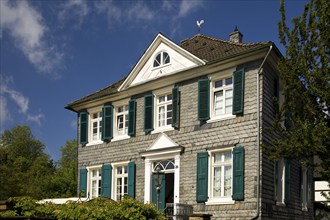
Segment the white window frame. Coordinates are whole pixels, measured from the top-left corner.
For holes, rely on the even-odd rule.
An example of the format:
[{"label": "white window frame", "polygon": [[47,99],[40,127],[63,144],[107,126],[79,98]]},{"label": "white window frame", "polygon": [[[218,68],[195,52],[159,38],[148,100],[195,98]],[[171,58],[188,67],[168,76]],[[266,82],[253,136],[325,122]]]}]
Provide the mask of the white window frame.
[{"label": "white window frame", "polygon": [[[88,109],[88,118],[89,116],[88,123],[88,138],[89,142],[88,142],[87,146],[96,144],[100,144],[103,143],[102,140],[102,107],[98,107],[96,108]],[[98,129],[98,134],[99,138],[94,140],[93,139],[93,123],[95,120],[98,124],[97,131]],[[100,114],[98,119],[93,119],[93,114],[96,114],[94,113],[98,113]],[[101,126],[101,130],[100,132],[100,128]]]},{"label": "white window frame", "polygon": [[[208,178],[208,201],[204,204],[208,205],[221,204],[233,204],[236,202],[232,199],[233,181],[233,171],[233,156],[232,152],[233,148],[231,146],[230,148],[226,148],[209,151],[209,159]],[[230,165],[231,167],[231,191],[229,196],[225,197],[215,197],[214,198],[213,193],[214,181],[213,183],[214,177],[214,167],[221,167],[222,172],[221,178],[221,182],[224,182],[224,167]],[[214,164],[214,155],[218,153],[223,153],[226,152],[230,152],[231,154],[231,161],[229,162],[221,162],[218,164]],[[224,184],[221,184],[222,189],[224,188]]]},{"label": "white window frame", "polygon": [[310,184],[308,174],[309,176],[308,168],[304,167],[302,167],[302,174],[301,172],[302,178],[301,187],[302,191],[301,194],[302,210],[304,211],[308,211],[308,206],[310,202],[311,192],[311,186]]},{"label": "white window frame", "polygon": [[[172,59],[169,52],[167,51],[160,51],[160,52],[156,54],[152,62],[152,68],[155,69],[170,65],[172,61]],[[158,55],[160,55],[160,62],[158,66],[154,66],[154,63]],[[164,63],[164,54],[165,52],[168,56],[170,60],[168,63]]]},{"label": "white window frame", "polygon": [[[102,177],[101,172],[102,174],[102,166],[93,166],[91,167],[87,167],[88,172],[87,189],[87,195],[90,199],[94,198],[101,197]],[[98,189],[95,196],[93,194],[93,182],[94,180],[97,181],[97,189]],[[93,177],[93,171],[95,171],[99,174],[95,177]]]},{"label": "white window frame", "polygon": [[[230,88],[232,91],[232,101],[233,99],[233,73],[236,69],[236,66],[235,68],[231,68],[226,70],[224,70],[212,75],[211,74],[209,78],[210,80],[210,114],[210,119],[207,121],[208,123],[222,120],[226,120],[231,118],[235,118],[237,116],[232,114],[232,110],[230,113],[223,113],[219,115],[215,115],[215,93],[222,90],[225,91],[229,90]],[[232,77],[232,84],[228,86],[229,85],[224,85],[220,88],[215,88],[215,82],[222,80],[225,81],[225,79]],[[223,111],[225,111],[225,102],[223,101]],[[227,92],[223,92],[223,99],[225,99],[225,93]]]},{"label": "white window frame", "polygon": [[[130,137],[128,134],[128,122],[129,106],[129,101],[130,100],[126,99],[124,100],[123,100],[116,102],[113,103],[113,109],[114,107],[113,116],[113,137],[112,141],[115,141],[130,138]],[[117,121],[118,115],[126,114],[124,113],[119,113],[118,110],[119,107],[123,107],[121,106],[127,106],[127,111],[123,111],[126,112],[127,122],[127,132],[123,134],[119,134],[118,131],[118,119]],[[124,122],[124,128],[125,126],[125,120]],[[124,117],[125,119],[125,116]]]},{"label": "white window frame", "polygon": [[[126,178],[127,184],[126,188],[127,192],[125,194],[124,189],[124,183],[122,186],[122,192],[124,192],[121,196],[120,194],[121,198],[119,199],[123,199],[124,195],[127,195],[128,191],[128,165],[129,161],[127,161],[125,162],[113,163],[112,166],[112,193],[111,195],[112,199],[117,201],[117,179],[120,178],[124,181],[125,177]],[[119,168],[120,167],[126,167],[126,170],[127,172],[123,174],[117,174],[117,168]]]},{"label": "white window frame", "polygon": [[172,121],[173,119],[173,96],[171,100],[172,101],[168,101],[163,104],[159,104],[159,97],[166,95],[172,95],[172,88],[174,87],[167,87],[162,89],[154,91],[154,130],[150,133],[157,133],[165,131],[174,130],[173,126],[172,128],[172,122],[171,124],[167,124],[164,126],[159,126],[159,107],[162,106],[166,105],[165,110],[166,108],[165,115],[165,123],[167,123],[167,107],[168,105],[172,105]]},{"label": "white window frame", "polygon": [[277,162],[277,180],[276,185],[277,183],[276,200],[276,204],[279,205],[285,205],[285,162],[284,157]]}]

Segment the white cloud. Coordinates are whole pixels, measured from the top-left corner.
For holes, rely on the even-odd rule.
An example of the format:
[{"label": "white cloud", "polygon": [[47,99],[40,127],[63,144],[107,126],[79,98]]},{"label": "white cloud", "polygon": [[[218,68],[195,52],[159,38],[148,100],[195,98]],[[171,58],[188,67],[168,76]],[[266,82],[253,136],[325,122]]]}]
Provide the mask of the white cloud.
[{"label": "white cloud", "polygon": [[0,3],[1,13],[0,18],[1,32],[7,29],[15,41],[16,46],[20,49],[27,58],[36,68],[40,72],[51,74],[55,78],[59,78],[59,74],[52,72],[63,62],[63,53],[60,53],[55,45],[51,45],[45,40],[45,35],[48,29],[44,22],[42,15],[26,1],[11,1],[1,0]]},{"label": "white cloud", "polygon": [[32,115],[28,114],[27,117],[27,121],[31,121],[37,123],[40,127],[41,125],[41,121],[45,119],[45,116],[42,114]]},{"label": "white cloud", "polygon": [[182,0],[180,5],[178,17],[183,17],[192,12],[198,9],[198,8],[203,6],[203,1],[201,0]]},{"label": "white cloud", "polygon": [[169,11],[173,9],[173,7],[174,7],[172,3],[174,3],[172,1],[168,0],[164,0],[162,5],[162,9],[166,11]]},{"label": "white cloud", "polygon": [[21,93],[20,92],[13,89],[8,85],[13,82],[13,78],[11,77],[6,77],[1,75],[0,78],[1,85],[1,89],[0,94],[9,96],[14,103],[18,106],[20,114],[21,113],[26,114],[28,110],[29,103],[29,99],[26,97]]},{"label": "white cloud", "polygon": [[2,132],[4,125],[6,122],[12,120],[12,118],[10,112],[8,108],[7,101],[5,97],[6,96],[0,95],[0,132]]},{"label": "white cloud", "polygon": [[122,14],[122,10],[114,4],[112,0],[108,0],[110,1],[96,1],[95,4],[96,11],[101,14],[104,13],[107,15],[108,23],[111,24],[115,23],[116,22],[120,22],[121,20]]},{"label": "white cloud", "polygon": [[142,2],[138,1],[137,3],[133,4],[132,5],[130,9],[129,7],[127,14],[128,12],[128,17],[132,20],[152,20],[155,16],[154,11],[152,10],[146,5]]},{"label": "white cloud", "polygon": [[1,104],[0,108],[1,128],[5,122],[11,119],[11,114],[9,113],[14,111],[10,111],[8,107],[8,102],[6,101],[10,100],[18,106],[18,112],[26,116],[26,120],[28,121],[32,121],[38,124],[39,125],[41,125],[41,120],[45,118],[44,114],[39,114],[34,116],[29,113],[29,98],[22,94],[21,92],[14,89],[11,84],[13,84],[13,78],[9,76],[1,75],[0,76],[0,104]]},{"label": "white cloud", "polygon": [[126,7],[121,7],[117,6],[114,2],[114,1],[109,0],[111,1],[96,1],[95,3],[95,7],[98,13],[101,14],[106,14],[108,21],[109,25],[112,26],[129,22],[144,21],[149,21],[155,19],[156,15],[154,11],[143,2],[142,1],[134,2],[129,2],[131,3],[124,6]]},{"label": "white cloud", "polygon": [[74,130],[77,129],[77,120],[72,120],[70,123],[70,127],[74,129]]},{"label": "white cloud", "polygon": [[76,22],[74,23],[76,28],[80,28],[86,16],[88,15],[89,11],[88,2],[83,0],[68,0],[62,5],[61,10],[58,15],[61,22],[64,22],[70,19],[73,19],[78,22]]}]

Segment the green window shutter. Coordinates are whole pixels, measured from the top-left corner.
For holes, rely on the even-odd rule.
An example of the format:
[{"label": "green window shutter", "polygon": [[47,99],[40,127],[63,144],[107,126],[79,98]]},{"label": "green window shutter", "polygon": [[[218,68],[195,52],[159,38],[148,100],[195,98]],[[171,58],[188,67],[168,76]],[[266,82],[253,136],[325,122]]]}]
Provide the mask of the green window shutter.
[{"label": "green window shutter", "polygon": [[113,137],[113,106],[109,104],[108,104],[104,106],[102,110],[102,141],[111,140]]},{"label": "green window shutter", "polygon": [[88,112],[84,111],[79,113],[80,117],[80,144],[84,144],[83,145],[88,143]]},{"label": "green window shutter", "polygon": [[199,203],[206,202],[208,198],[208,152],[199,152],[197,155],[197,178],[196,197],[196,201]]},{"label": "green window shutter", "polygon": [[206,79],[200,79],[198,82],[198,120],[200,120],[204,121],[209,119],[210,118],[209,114],[210,110],[210,82],[208,78],[204,78]]},{"label": "green window shutter", "polygon": [[135,198],[135,174],[136,168],[135,163],[136,162],[132,161],[128,163],[128,196],[133,197],[131,198]]},{"label": "green window shutter", "polygon": [[180,111],[179,107],[180,103],[180,95],[179,88],[180,87],[176,86],[172,89],[172,122],[172,127],[179,128],[179,121]]},{"label": "green window shutter", "polygon": [[290,201],[290,190],[291,174],[291,164],[290,160],[286,159],[285,160],[285,190],[284,188],[285,192],[285,202],[287,205]]},{"label": "green window shutter", "polygon": [[144,110],[144,131],[147,133],[153,130],[153,123],[154,111],[153,113],[154,105],[154,98],[153,94],[149,94],[144,96],[144,105],[145,103]]},{"label": "green window shutter", "polygon": [[131,99],[129,102],[128,119],[128,135],[133,136],[135,135],[136,119],[136,101],[135,99]]},{"label": "green window shutter", "polygon": [[278,183],[278,161],[274,161],[274,168],[273,172],[274,171],[273,175],[274,181],[274,199],[275,205],[277,201],[277,197]]},{"label": "green window shutter", "polygon": [[233,148],[233,194],[232,196],[233,200],[239,201],[243,201],[244,199],[244,147],[240,146]]},{"label": "green window shutter", "polygon": [[[79,196],[86,197],[87,195],[87,169],[85,168],[81,168],[80,170],[79,181]],[[80,194],[81,192],[82,194],[81,196]]]},{"label": "green window shutter", "polygon": [[245,74],[244,69],[238,69],[240,70],[236,70],[233,74],[233,115],[238,115],[243,114],[244,100],[244,84]]},{"label": "green window shutter", "polygon": [[102,197],[107,198],[111,198],[111,182],[112,172],[112,168],[111,164],[106,164],[102,166],[101,173],[101,193]]}]

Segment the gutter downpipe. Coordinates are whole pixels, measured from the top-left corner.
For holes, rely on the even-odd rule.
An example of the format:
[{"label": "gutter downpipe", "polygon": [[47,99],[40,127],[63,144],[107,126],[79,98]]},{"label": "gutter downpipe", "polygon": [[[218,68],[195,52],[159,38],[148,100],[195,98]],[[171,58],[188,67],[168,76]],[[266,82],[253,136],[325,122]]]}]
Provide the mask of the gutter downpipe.
[{"label": "gutter downpipe", "polygon": [[268,56],[272,49],[273,45],[270,45],[270,47],[266,55],[259,68],[257,72],[257,156],[258,154],[257,163],[257,201],[256,216],[251,219],[256,219],[259,217],[260,207],[259,209],[260,203],[260,80],[259,76],[263,73],[262,68]]}]

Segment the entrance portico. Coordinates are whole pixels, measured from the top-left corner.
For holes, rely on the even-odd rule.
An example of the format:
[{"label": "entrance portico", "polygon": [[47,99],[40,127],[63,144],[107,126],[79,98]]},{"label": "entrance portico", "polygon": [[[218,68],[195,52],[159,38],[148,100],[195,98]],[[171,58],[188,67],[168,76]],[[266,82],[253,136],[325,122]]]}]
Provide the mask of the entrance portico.
[{"label": "entrance portico", "polygon": [[160,202],[160,208],[165,208],[166,203],[179,203],[180,175],[180,154],[183,152],[184,148],[176,143],[172,140],[165,134],[161,133],[151,146],[145,151],[139,154],[145,159],[145,170],[144,203],[155,203],[155,192],[156,194],[155,185],[153,182],[153,176],[156,172],[156,170],[161,171],[163,180],[160,190],[161,194],[159,204]]}]

